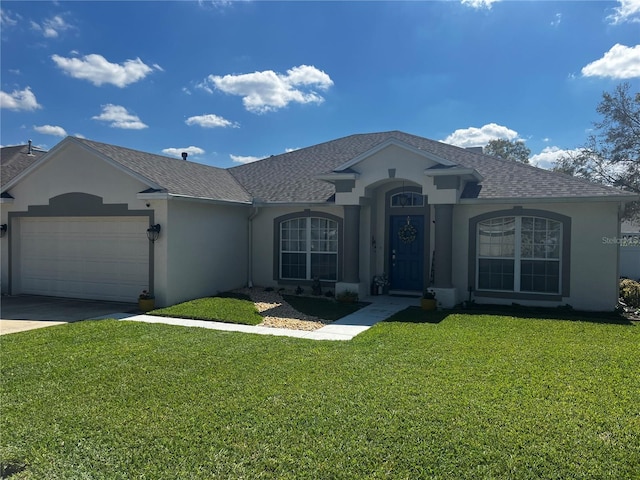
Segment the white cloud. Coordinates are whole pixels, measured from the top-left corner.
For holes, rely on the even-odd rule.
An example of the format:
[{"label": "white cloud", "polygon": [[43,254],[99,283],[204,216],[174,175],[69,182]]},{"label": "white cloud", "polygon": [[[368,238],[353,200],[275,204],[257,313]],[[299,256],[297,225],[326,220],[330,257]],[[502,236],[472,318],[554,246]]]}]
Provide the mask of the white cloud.
[{"label": "white cloud", "polygon": [[566,150],[555,146],[549,146],[544,148],[541,152],[530,157],[529,162],[531,165],[546,169],[551,169],[559,158],[568,155],[576,155],[580,153],[581,149]]},{"label": "white cloud", "polygon": [[254,113],[263,113],[283,108],[292,102],[297,103],[322,103],[325,99],[313,89],[314,87],[321,91],[325,91],[334,84],[329,75],[313,66],[301,65],[288,70],[285,75],[270,70],[248,74],[219,76],[211,75],[199,86],[207,91],[212,92],[209,83],[222,92],[243,97],[242,101],[247,110]]},{"label": "white cloud", "polygon": [[182,148],[167,148],[162,150],[163,153],[170,156],[178,158],[182,158],[182,152],[185,152],[192,156],[202,155],[206,152],[201,148],[193,146]]},{"label": "white cloud", "polygon": [[241,156],[230,154],[230,157],[233,162],[242,164],[251,163],[262,159],[267,157],[246,156]]},{"label": "white cloud", "polygon": [[615,79],[626,79],[640,77],[640,44],[633,47],[629,47],[620,44],[616,44],[601,58],[589,64],[582,69],[583,76],[589,77],[593,76],[598,77],[607,77]]},{"label": "white cloud", "polygon": [[134,60],[130,59],[120,64],[108,62],[103,56],[96,54],[87,55],[81,58],[67,58],[54,54],[51,58],[59,68],[72,77],[89,81],[97,86],[107,83],[122,88],[145,78],[153,69],[144,63],[138,58]]},{"label": "white cloud", "polygon": [[562,20],[562,14],[560,13],[556,13],[554,18],[555,19],[550,22],[550,25],[554,27],[558,27],[560,24]]},{"label": "white cloud", "polygon": [[110,127],[124,129],[143,129],[149,127],[141,121],[139,117],[128,112],[126,108],[122,106],[110,104],[102,105],[102,113],[98,116],[91,117],[93,119],[108,122],[110,123]]},{"label": "white cloud", "polygon": [[31,20],[31,25],[32,29],[42,33],[46,38],[54,38],[58,37],[60,33],[72,28],[64,19],[61,15],[57,15],[45,20],[40,24]]},{"label": "white cloud", "polygon": [[229,127],[237,128],[239,125],[224,118],[213,114],[204,114],[206,115],[193,116],[188,118],[185,123],[190,126],[194,125],[198,125],[204,128]]},{"label": "white cloud", "polygon": [[471,127],[464,129],[458,129],[448,136],[442,142],[462,147],[469,147],[486,146],[489,141],[497,139],[505,139],[511,141],[518,138],[518,133],[504,126],[499,125],[495,123],[490,123],[479,128],[475,127]]},{"label": "white cloud", "polygon": [[12,110],[33,110],[43,108],[38,103],[35,96],[29,87],[27,87],[23,90],[15,90],[11,93],[7,93],[3,91],[0,91],[0,108]]},{"label": "white cloud", "polygon": [[12,17],[13,14],[3,9],[0,9],[0,25],[7,27],[8,26],[14,26],[18,24],[18,21],[22,18],[18,15]]},{"label": "white cloud", "polygon": [[63,137],[67,137],[67,132],[62,127],[58,126],[46,125],[40,126],[34,126],[34,131],[38,132],[38,133],[56,136]]},{"label": "white cloud", "polygon": [[626,22],[630,22],[635,23],[640,22],[640,0],[619,0],[619,6],[615,8],[614,13],[608,17],[612,24],[618,24]]},{"label": "white cloud", "polygon": [[481,8],[491,9],[493,3],[500,1],[501,0],[461,0],[462,5],[466,5],[476,9],[483,9]]}]

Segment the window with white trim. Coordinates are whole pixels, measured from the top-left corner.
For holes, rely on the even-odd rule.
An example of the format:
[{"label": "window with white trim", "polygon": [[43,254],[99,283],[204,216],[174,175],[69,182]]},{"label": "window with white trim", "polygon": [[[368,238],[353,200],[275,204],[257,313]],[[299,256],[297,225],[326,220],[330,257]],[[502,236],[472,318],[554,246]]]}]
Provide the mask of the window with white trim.
[{"label": "window with white trim", "polygon": [[507,291],[533,293],[560,293],[561,285],[561,265],[562,223],[551,219],[531,216],[504,216],[478,222],[477,233],[477,276],[476,283],[479,290]]},{"label": "window with white trim", "polygon": [[306,217],[287,220],[280,223],[280,279],[311,280],[317,277],[321,280],[337,281],[338,263],[338,223],[331,219],[315,217]]}]

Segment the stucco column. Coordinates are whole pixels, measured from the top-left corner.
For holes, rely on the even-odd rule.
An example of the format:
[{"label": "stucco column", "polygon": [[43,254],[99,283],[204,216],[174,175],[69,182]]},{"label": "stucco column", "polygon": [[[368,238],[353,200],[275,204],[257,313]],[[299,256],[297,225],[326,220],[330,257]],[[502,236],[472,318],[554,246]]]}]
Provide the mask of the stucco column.
[{"label": "stucco column", "polygon": [[360,205],[344,205],[344,243],[343,260],[344,258],[343,282],[348,283],[359,283],[359,242],[360,220]]},{"label": "stucco column", "polygon": [[439,204],[435,206],[435,250],[434,287],[439,288],[448,288],[452,287],[452,234],[453,212],[453,205],[449,204]]}]

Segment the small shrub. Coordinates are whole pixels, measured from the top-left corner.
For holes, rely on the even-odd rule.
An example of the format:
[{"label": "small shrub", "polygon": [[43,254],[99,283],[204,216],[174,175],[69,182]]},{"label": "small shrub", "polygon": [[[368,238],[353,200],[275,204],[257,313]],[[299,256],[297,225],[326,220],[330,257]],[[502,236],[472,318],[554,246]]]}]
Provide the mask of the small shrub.
[{"label": "small shrub", "polygon": [[620,296],[623,301],[627,306],[636,307],[636,308],[640,307],[640,282],[635,281],[630,279],[622,279],[620,282]]}]

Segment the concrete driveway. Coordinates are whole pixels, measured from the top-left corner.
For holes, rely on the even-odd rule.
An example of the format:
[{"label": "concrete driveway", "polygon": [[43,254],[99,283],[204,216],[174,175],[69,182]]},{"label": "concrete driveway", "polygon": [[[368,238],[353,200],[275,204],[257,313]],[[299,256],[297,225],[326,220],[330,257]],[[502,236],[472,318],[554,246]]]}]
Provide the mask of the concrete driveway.
[{"label": "concrete driveway", "polygon": [[2,296],[0,302],[0,335],[67,323],[77,321],[96,318],[103,318],[116,313],[137,312],[137,304],[73,299],[26,295]]}]

